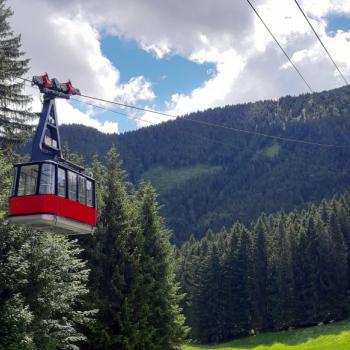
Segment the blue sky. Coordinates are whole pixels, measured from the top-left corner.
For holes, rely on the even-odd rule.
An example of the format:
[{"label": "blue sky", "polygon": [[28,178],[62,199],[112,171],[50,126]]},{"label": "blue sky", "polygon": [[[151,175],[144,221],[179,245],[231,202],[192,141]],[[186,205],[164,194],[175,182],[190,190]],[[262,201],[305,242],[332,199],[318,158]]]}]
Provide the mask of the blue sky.
[{"label": "blue sky", "polygon": [[349,31],[350,29],[350,16],[341,15],[337,14],[332,14],[328,16],[327,17],[327,32],[331,35],[335,35],[335,34],[337,30]]},{"label": "blue sky", "polygon": [[[100,42],[103,55],[107,57],[120,72],[120,83],[125,84],[132,78],[136,76],[143,76],[152,83],[152,88],[156,96],[152,103],[152,108],[159,110],[165,110],[165,101],[170,101],[172,95],[176,93],[189,94],[194,89],[200,86],[215,73],[215,65],[207,63],[200,64],[189,60],[177,55],[171,54],[167,55],[162,58],[158,58],[152,53],[146,51],[139,47],[135,41],[125,39],[114,36],[104,36]],[[114,116],[118,118],[119,130],[121,132],[138,127],[135,122],[122,117]],[[100,113],[100,119],[105,120],[111,117],[109,113]],[[139,102],[138,106],[143,106],[146,104]]]},{"label": "blue sky", "polygon": [[[49,0],[6,0],[15,12],[11,23],[15,32],[21,34],[23,49],[31,60],[31,69],[27,76],[46,73],[63,81],[70,79],[84,94],[109,100],[122,101],[139,106],[147,106],[162,112],[179,115],[215,107],[281,97],[287,95],[297,95],[308,91],[307,87],[286,60],[281,51],[245,1],[188,0],[185,5],[161,0],[105,0],[101,2],[94,0],[55,1]],[[293,1],[269,0],[255,0],[259,12],[306,78],[314,91],[328,90],[340,86],[344,83]],[[346,78],[350,81],[350,0],[299,0],[300,4],[322,38]],[[58,103],[60,124],[83,124],[107,133],[131,130],[147,124],[120,117],[112,113],[89,108],[81,104],[62,100]],[[163,122],[165,118],[152,114],[140,114],[152,124]],[[32,107],[35,111],[40,109],[40,96],[35,95]],[[39,21],[31,21],[38,13],[42,14]],[[201,64],[195,62],[210,62]]]}]

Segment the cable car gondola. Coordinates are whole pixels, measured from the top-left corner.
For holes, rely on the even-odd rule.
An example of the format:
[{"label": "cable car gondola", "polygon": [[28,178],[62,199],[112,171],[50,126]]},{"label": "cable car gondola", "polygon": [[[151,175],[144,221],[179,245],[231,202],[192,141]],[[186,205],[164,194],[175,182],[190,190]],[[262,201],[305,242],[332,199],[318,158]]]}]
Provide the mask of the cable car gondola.
[{"label": "cable car gondola", "polygon": [[37,85],[44,96],[42,111],[39,116],[39,122],[33,142],[31,158],[31,162],[14,164],[14,177],[12,194],[9,200],[9,211],[8,220],[12,223],[30,225],[40,230],[51,231],[62,234],[84,234],[93,233],[96,225],[96,215],[95,182],[93,178],[84,174],[84,168],[64,159],[62,155],[60,137],[56,111],[55,98],[62,98],[69,99],[71,95],[79,95],[80,91],[72,86],[71,82],[61,83],[56,79],[50,80],[47,73],[43,76],[33,76],[33,85]]}]

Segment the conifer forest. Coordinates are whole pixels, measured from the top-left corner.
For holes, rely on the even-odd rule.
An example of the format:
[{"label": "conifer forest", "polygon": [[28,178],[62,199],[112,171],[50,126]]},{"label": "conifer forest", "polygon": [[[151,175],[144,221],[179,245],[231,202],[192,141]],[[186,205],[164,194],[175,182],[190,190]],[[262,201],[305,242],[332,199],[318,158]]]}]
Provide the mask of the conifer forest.
[{"label": "conifer forest", "polygon": [[[209,109],[136,130],[117,134],[106,134],[84,125],[65,125],[61,126],[64,159],[84,168],[95,182],[97,222],[94,234],[64,235],[9,221],[9,198],[19,186],[13,164],[29,164],[37,117],[31,107],[32,99],[24,79],[30,70],[31,60],[22,49],[21,35],[11,29],[10,20],[14,14],[6,0],[0,0],[0,350],[180,350],[196,344],[216,344],[270,332],[279,332],[338,322],[347,322],[350,317],[350,103],[349,86],[326,91]],[[222,125],[226,130],[209,127],[211,123]]]}]

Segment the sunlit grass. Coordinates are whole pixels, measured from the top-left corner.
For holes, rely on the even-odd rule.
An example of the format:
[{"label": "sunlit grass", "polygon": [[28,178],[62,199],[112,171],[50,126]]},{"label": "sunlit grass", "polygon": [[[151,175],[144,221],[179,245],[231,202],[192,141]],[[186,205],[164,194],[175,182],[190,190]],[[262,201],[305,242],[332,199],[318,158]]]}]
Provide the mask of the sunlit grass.
[{"label": "sunlit grass", "polygon": [[267,333],[218,345],[184,345],[182,350],[203,350],[207,349],[214,350],[218,349],[223,350],[350,350],[350,320],[344,321],[328,325],[314,327],[274,333]]},{"label": "sunlit grass", "polygon": [[164,193],[170,190],[175,187],[180,186],[189,180],[203,176],[213,174],[219,172],[222,168],[219,166],[198,165],[196,166],[188,167],[176,169],[168,169],[160,166],[151,169],[143,174],[142,178],[147,181],[150,181],[156,188],[160,193]]}]

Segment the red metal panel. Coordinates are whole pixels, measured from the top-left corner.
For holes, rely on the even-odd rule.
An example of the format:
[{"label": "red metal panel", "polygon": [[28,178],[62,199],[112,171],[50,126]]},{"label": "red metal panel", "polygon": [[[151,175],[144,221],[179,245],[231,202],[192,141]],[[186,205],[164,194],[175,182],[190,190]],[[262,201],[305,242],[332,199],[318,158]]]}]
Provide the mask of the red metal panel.
[{"label": "red metal panel", "polygon": [[20,196],[14,196],[9,198],[9,216],[43,213],[47,213],[65,217],[80,221],[90,225],[96,226],[96,209],[87,206],[75,201],[51,194],[40,194],[42,195]]}]

